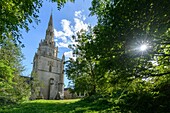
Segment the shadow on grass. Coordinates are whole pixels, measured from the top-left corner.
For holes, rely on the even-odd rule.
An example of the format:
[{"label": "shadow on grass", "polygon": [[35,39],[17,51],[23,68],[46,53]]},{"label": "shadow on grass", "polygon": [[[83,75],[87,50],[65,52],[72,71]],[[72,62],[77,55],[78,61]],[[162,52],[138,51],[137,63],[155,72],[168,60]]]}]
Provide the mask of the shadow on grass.
[{"label": "shadow on grass", "polygon": [[81,100],[74,102],[62,102],[62,100],[60,101],[52,101],[42,100],[40,101],[34,101],[25,103],[15,106],[8,108],[10,107],[8,107],[1,109],[0,108],[0,113],[81,113],[85,112],[87,113],[92,112],[96,112],[105,110],[109,108],[109,105],[106,105],[104,102],[103,104],[99,102],[89,102],[88,104],[88,101]]}]

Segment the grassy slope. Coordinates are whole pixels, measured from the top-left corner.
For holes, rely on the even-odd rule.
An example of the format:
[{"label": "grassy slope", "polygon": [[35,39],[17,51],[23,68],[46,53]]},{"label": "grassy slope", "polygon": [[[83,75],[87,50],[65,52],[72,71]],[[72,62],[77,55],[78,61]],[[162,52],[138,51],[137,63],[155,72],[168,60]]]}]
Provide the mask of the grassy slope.
[{"label": "grassy slope", "polygon": [[100,104],[99,106],[93,103],[88,103],[88,102],[77,99],[73,99],[71,100],[40,100],[30,101],[23,103],[19,105],[17,105],[10,107],[0,107],[0,113],[96,113],[104,111],[104,109],[108,109],[104,107],[102,109],[102,105]]}]

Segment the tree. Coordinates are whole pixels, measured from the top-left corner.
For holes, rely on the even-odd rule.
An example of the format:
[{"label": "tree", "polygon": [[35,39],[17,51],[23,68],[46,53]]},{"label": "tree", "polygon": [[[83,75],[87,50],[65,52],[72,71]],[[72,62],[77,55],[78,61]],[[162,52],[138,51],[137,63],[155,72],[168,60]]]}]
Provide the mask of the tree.
[{"label": "tree", "polygon": [[36,0],[30,1],[32,0],[19,1],[15,0],[11,0],[5,1],[7,0],[1,0],[0,3],[1,9],[0,16],[1,14],[0,21],[0,29],[1,27],[0,34],[0,44],[4,43],[4,40],[9,38],[8,35],[8,33],[12,33],[11,34],[15,43],[21,43],[20,40],[21,36],[20,31],[20,29],[25,29],[27,31],[29,30],[28,25],[28,24],[33,22],[34,20],[37,24],[38,20],[38,16],[37,13],[39,12],[39,8],[40,8],[42,4],[42,0]]},{"label": "tree", "polygon": [[0,60],[0,93],[1,91],[0,95],[0,99],[2,103],[0,103],[1,106],[2,104],[7,102],[7,99],[5,99],[10,97],[7,97],[7,96],[11,90],[12,88],[11,89],[12,85],[12,77],[13,79],[12,73],[13,71],[9,66],[5,65],[4,61],[2,60]]},{"label": "tree", "polygon": [[1,91],[0,94],[1,104],[14,103],[19,102],[23,100],[28,99],[29,95],[29,86],[24,78],[21,78],[22,73],[24,69],[24,68],[22,65],[22,63],[23,55],[22,55],[20,46],[16,46],[11,38],[11,40],[7,39],[9,40],[6,39],[4,44],[0,46],[0,83],[0,87]]},{"label": "tree", "polygon": [[67,1],[74,2],[76,0],[50,0],[53,2],[57,2],[57,7],[60,11],[61,7],[64,7],[65,3],[69,2]]},{"label": "tree", "polygon": [[70,45],[70,47],[73,51],[74,55],[76,55],[76,59],[69,59],[66,63],[67,65],[66,72],[69,79],[72,79],[75,85],[75,87],[74,85],[75,91],[82,92],[86,91],[87,92],[91,94],[92,93],[96,93],[96,88],[95,77],[94,68],[95,62],[90,59],[90,56],[86,54],[88,49],[89,50],[93,48],[87,48],[87,44],[90,43],[90,38],[91,40],[92,36],[90,36],[90,32],[87,37],[87,35],[85,31],[81,31],[81,32],[77,34],[77,37],[73,36],[73,39],[75,39],[77,43],[78,44]]},{"label": "tree", "polygon": [[[169,73],[163,68],[164,72],[160,73],[160,69],[159,72],[154,70],[155,65],[150,62],[155,61],[156,55],[161,55],[157,57],[163,57],[163,59],[155,62],[164,62],[164,59],[169,59],[169,53],[164,56],[165,52],[169,46],[169,35],[165,35],[169,33],[169,12],[170,10],[168,6],[169,2],[168,0],[161,2],[157,0],[152,0],[148,1],[144,0],[139,1],[131,0],[126,1],[124,0],[116,1],[118,0],[110,1],[99,1],[93,0],[92,5],[92,9],[91,7],[92,14],[96,14],[98,18],[98,24],[95,28],[94,32],[96,35],[96,48],[97,54],[92,57],[100,56],[101,65],[109,70],[111,70],[117,75],[121,75],[117,77],[123,78],[140,77],[157,76]],[[145,52],[138,52],[140,51],[137,46],[142,45],[140,44],[146,43],[151,47]],[[168,62],[163,64],[163,65],[167,65]],[[152,72],[150,69],[153,68]]]},{"label": "tree", "polygon": [[[67,69],[75,78],[72,80],[76,80],[77,76],[76,71],[81,77],[82,73],[88,73],[90,69],[88,65],[89,60],[92,64],[95,75],[95,79],[90,78],[96,85],[101,91],[105,88],[105,95],[109,95],[111,97],[109,101],[113,101],[114,110],[120,108],[118,112],[144,112],[146,106],[149,113],[150,112],[154,112],[154,108],[158,108],[157,110],[161,112],[166,112],[169,106],[167,102],[160,101],[157,99],[163,100],[167,97],[169,100],[169,93],[168,89],[169,85],[168,79],[170,74],[169,59],[170,53],[169,49],[170,45],[169,41],[170,37],[170,26],[169,22],[170,14],[170,8],[167,6],[170,2],[169,0],[164,0],[163,2],[158,0],[148,0],[150,1],[142,0],[138,1],[134,0],[109,0],[105,1],[101,0],[92,0],[92,6],[90,9],[92,15],[96,15],[98,19],[98,23],[92,31],[91,36],[94,38],[89,38],[89,34],[81,34],[79,43],[81,43],[78,47],[77,53],[79,55],[73,65],[74,68]],[[140,46],[144,44],[148,47],[145,51],[140,50]],[[146,100],[150,100],[148,104],[146,104]],[[163,109],[159,106],[163,104]],[[81,67],[82,64],[83,69],[76,67]],[[145,106],[145,107],[141,108],[141,105]],[[97,84],[96,81],[101,81]],[[151,105],[148,108],[146,105]],[[103,85],[102,82],[107,83]],[[85,72],[82,71],[84,68]],[[85,63],[81,61],[86,61]],[[102,84],[102,87],[99,85]],[[80,79],[84,81],[84,79]],[[165,92],[161,91],[165,90]]]},{"label": "tree", "polygon": [[[13,40],[15,44],[21,43],[22,34],[20,32],[21,29],[25,29],[28,33],[29,29],[28,25],[33,22],[35,22],[37,25],[39,21],[38,17],[39,9],[41,8],[43,0],[23,0],[25,1],[17,0],[11,0],[5,1],[7,0],[1,0],[0,3],[0,9],[1,7],[0,16],[0,45],[4,43],[5,43],[4,40],[9,38],[8,35],[8,33],[11,33]],[[57,2],[58,8],[59,9],[64,6],[65,3],[69,1],[74,2],[74,0],[49,0],[52,2]]]},{"label": "tree", "polygon": [[86,92],[90,95],[94,95],[98,93],[103,94],[101,93],[109,91],[105,88],[109,86],[109,73],[105,73],[106,71],[104,68],[99,65],[100,63],[99,59],[97,58],[93,59],[95,58],[92,57],[94,53],[95,55],[96,46],[93,44],[95,44],[94,39],[95,41],[95,36],[92,29],[90,28],[88,32],[84,31],[82,31],[75,36],[73,36],[73,39],[75,39],[76,44],[70,45],[70,47],[73,51],[74,56],[76,56],[76,59],[74,59],[70,58],[66,63],[66,73],[69,79],[71,79],[75,85],[74,87],[75,91],[80,92]]},{"label": "tree", "polygon": [[[113,90],[112,95],[114,99],[112,99],[115,107],[115,109],[120,108],[120,111],[116,112],[137,112],[141,113],[147,110],[147,112],[167,112],[169,105],[169,93],[168,89],[169,85],[168,79],[170,74],[169,59],[168,61],[170,52],[169,49],[170,45],[169,41],[170,37],[170,26],[169,22],[170,14],[170,9],[168,5],[170,1],[166,0],[162,2],[158,0],[148,0],[150,1],[142,0],[138,1],[134,0],[121,0],[107,1],[99,0],[101,1],[93,0],[91,9],[92,13],[97,15],[98,20],[98,24],[94,28],[94,33],[96,37],[94,40],[95,44],[95,51],[92,55],[93,59],[99,58],[99,65],[104,68],[106,68],[106,74],[109,70],[111,73],[111,78],[110,82],[112,85],[113,89],[116,89],[117,85],[119,90]],[[148,47],[146,51],[142,51],[138,48],[145,43]],[[160,101],[157,99],[164,100],[165,98],[168,99],[166,102]],[[141,105],[146,107],[142,108]],[[162,105],[163,109],[159,106]],[[161,91],[165,90],[165,92]],[[145,106],[147,105],[151,107]],[[145,103],[148,102],[149,104]]]}]

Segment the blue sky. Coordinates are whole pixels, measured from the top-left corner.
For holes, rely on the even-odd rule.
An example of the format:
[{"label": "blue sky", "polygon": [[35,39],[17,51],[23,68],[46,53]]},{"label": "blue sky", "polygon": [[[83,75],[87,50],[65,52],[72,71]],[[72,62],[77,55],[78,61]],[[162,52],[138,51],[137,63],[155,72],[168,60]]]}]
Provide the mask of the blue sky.
[{"label": "blue sky", "polygon": [[[58,56],[60,59],[64,53],[66,57],[67,60],[69,57],[73,57],[71,53],[73,53],[67,48],[68,44],[72,44],[75,43],[70,37],[76,33],[78,31],[82,29],[87,29],[87,26],[90,25],[94,26],[96,23],[96,18],[94,17],[89,17],[90,13],[88,9],[91,5],[91,0],[75,0],[75,3],[69,3],[71,2],[66,3],[64,7],[59,11],[58,12],[56,3],[52,3],[45,0],[44,0],[43,5],[40,11],[39,16],[40,22],[37,26],[35,23],[29,25],[30,30],[27,34],[25,31],[22,31],[23,36],[23,40],[22,41],[25,46],[26,47],[22,49],[22,51],[25,57],[25,61],[24,59],[23,64],[24,65],[26,70],[23,73],[24,76],[29,76],[32,70],[32,63],[34,55],[37,50],[40,40],[45,38],[45,34],[50,16],[50,15],[52,11],[53,17],[54,31],[56,44],[59,48],[59,51]],[[65,84],[67,87],[68,81],[68,80],[65,75]]]}]

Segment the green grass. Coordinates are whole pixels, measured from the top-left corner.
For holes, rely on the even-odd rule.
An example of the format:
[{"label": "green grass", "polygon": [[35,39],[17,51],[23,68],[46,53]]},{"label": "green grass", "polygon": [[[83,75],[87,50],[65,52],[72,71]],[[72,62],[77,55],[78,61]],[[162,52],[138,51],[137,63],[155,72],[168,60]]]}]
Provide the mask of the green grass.
[{"label": "green grass", "polygon": [[37,100],[25,102],[21,104],[17,105],[10,106],[6,106],[0,107],[0,113],[94,113],[105,112],[106,108],[107,109],[106,105],[99,104],[93,103],[86,101],[85,101],[78,99],[72,99],[70,100]]}]

